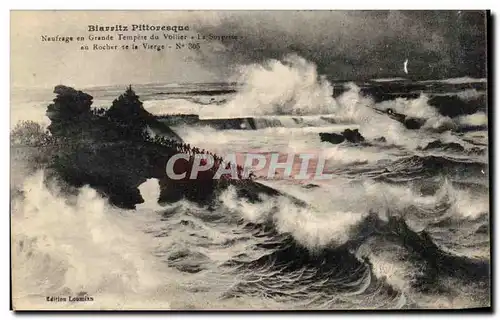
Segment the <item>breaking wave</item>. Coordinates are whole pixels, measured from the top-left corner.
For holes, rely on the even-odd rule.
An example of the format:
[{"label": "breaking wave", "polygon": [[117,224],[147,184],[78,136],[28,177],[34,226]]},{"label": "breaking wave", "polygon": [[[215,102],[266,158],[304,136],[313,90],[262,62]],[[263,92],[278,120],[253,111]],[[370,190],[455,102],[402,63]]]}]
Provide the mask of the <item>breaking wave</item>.
[{"label": "breaking wave", "polygon": [[[92,296],[99,295],[99,299],[83,306],[90,308],[120,309],[125,308],[170,308],[168,299],[161,301],[161,295],[170,296],[171,286],[165,285],[175,279],[174,273],[165,273],[165,267],[153,255],[154,241],[139,228],[146,223],[148,216],[111,207],[96,191],[88,187],[81,188],[76,195],[64,194],[55,182],[46,181],[46,177],[43,171],[39,171],[24,182],[19,196],[13,200],[12,211],[13,261],[14,303],[21,308],[23,304],[43,308],[51,307],[44,303],[45,296],[77,296],[83,293]],[[83,305],[67,303],[69,308],[81,308]]]},{"label": "breaking wave", "polygon": [[[186,110],[204,116],[249,115],[260,121],[256,130],[219,130],[206,126],[197,127],[179,126],[176,130],[185,141],[218,153],[255,149],[279,152],[317,150],[328,158],[336,175],[328,184],[309,188],[279,181],[273,186],[306,202],[308,207],[298,206],[285,197],[268,198],[260,203],[253,203],[238,197],[232,187],[217,196],[212,207],[201,207],[184,200],[162,206],[156,203],[159,191],[157,181],[151,179],[139,187],[145,202],[134,211],[120,210],[90,187],[71,188],[59,182],[40,164],[13,162],[12,195],[12,245],[14,304],[19,307],[47,308],[44,298],[48,295],[92,295],[96,300],[84,305],[66,304],[68,308],[117,309],[262,309],[457,308],[489,306],[490,270],[488,167],[486,160],[465,154],[447,153],[454,142],[468,151],[469,146],[457,136],[436,129],[453,125],[487,127],[487,116],[484,112],[448,117],[439,114],[425,93],[416,99],[398,99],[377,103],[363,94],[355,83],[346,84],[347,90],[336,98],[332,98],[333,86],[318,74],[314,65],[297,56],[289,56],[284,61],[272,60],[268,64],[244,66],[241,74],[246,83],[229,101],[213,105],[202,105],[181,99],[147,102],[145,106],[158,112]],[[320,142],[317,132],[339,130],[356,127],[370,143],[384,135],[385,143],[367,145],[336,145]],[[428,121],[422,130],[409,130],[400,123],[373,109],[391,109]],[[23,161],[36,161],[29,149]],[[421,150],[436,140],[436,150]]]}]

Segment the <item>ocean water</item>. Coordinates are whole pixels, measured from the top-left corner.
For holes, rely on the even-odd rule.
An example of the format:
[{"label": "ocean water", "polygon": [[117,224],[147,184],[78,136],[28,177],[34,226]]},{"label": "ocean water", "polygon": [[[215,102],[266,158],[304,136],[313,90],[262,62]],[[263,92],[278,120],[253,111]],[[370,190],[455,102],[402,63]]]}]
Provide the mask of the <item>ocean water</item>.
[{"label": "ocean water", "polygon": [[[315,309],[465,308],[490,306],[490,250],[487,110],[485,104],[473,112],[460,112],[455,116],[446,115],[430,103],[435,96],[454,96],[465,104],[486,94],[476,85],[485,79],[452,79],[419,83],[400,79],[366,82],[331,82],[319,76],[308,62],[299,61],[290,65],[276,65],[265,68],[250,66],[243,84],[151,84],[134,86],[146,109],[156,115],[190,113],[205,118],[254,117],[259,125],[256,130],[219,129],[206,125],[180,124],[172,128],[188,143],[222,155],[252,151],[288,154],[314,151],[326,157],[326,171],[333,174],[332,180],[302,181],[290,179],[257,179],[262,183],[308,202],[309,208],[298,207],[284,197],[270,198],[262,203],[250,203],[238,198],[231,188],[221,194],[215,211],[184,200],[163,206],[155,203],[159,193],[158,182],[152,178],[139,187],[145,202],[133,210],[125,210],[114,207],[89,186],[68,197],[57,182],[46,183],[44,167],[33,171],[28,161],[30,150],[11,152],[13,299],[17,308],[162,309],[226,309],[230,310]],[[34,120],[45,126],[50,123],[43,112],[54,96],[50,90],[24,90],[12,93],[11,128],[20,120]],[[401,86],[426,85],[416,98],[404,96],[380,101],[363,91],[384,82]],[[357,128],[369,143],[359,144],[321,142],[318,133]],[[104,87],[100,88],[77,88],[94,95],[94,107],[107,107],[125,88]],[[420,130],[409,130],[400,123],[377,111],[389,109],[426,120]],[[83,292],[93,297],[94,301],[81,304],[66,302],[46,304],[45,296],[76,295]],[[436,139],[444,144],[458,143],[464,150],[456,150],[444,147],[422,150]],[[343,92],[333,97],[332,90],[340,86]],[[375,140],[384,136],[385,142]]]}]

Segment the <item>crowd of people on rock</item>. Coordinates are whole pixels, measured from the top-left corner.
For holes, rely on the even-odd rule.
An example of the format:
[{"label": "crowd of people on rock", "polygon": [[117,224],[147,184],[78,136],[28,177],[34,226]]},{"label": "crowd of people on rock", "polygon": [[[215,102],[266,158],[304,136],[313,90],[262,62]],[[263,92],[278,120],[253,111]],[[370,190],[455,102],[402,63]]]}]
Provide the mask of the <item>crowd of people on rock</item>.
[{"label": "crowd of people on rock", "polygon": [[[165,137],[157,135],[153,137],[146,132],[144,132],[143,138],[157,144],[160,144],[168,147],[177,149],[180,152],[190,155],[191,159],[190,161],[193,162],[195,155],[205,154],[211,156],[214,161],[214,165],[210,169],[214,175],[222,164],[227,169],[231,169],[235,164],[224,160],[222,157],[216,154],[200,148],[192,146],[189,144],[179,142],[175,140],[169,139]],[[91,110],[95,116],[105,116],[107,110],[104,108],[95,108]],[[239,179],[243,179],[244,168],[240,165],[236,165],[236,171]],[[231,175],[227,174],[223,174],[221,178],[226,179],[230,179]],[[252,179],[256,175],[250,171],[248,178]],[[201,162],[202,166],[206,164],[206,160],[202,158]]]},{"label": "crowd of people on rock", "polygon": [[[215,174],[221,165],[224,165],[226,169],[231,169],[231,165],[232,166],[236,164],[224,160],[221,156],[200,148],[192,146],[189,144],[179,142],[162,136],[157,136],[151,137],[148,133],[144,132],[143,138],[157,144],[160,144],[172,148],[174,148],[180,152],[188,154],[191,158],[190,162],[193,162],[195,155],[205,154],[211,156],[214,161],[214,165],[208,170]],[[92,108],[93,115],[102,116],[106,115],[106,108]],[[236,171],[239,179],[243,179],[244,168],[240,165],[236,165]],[[221,178],[226,179],[230,179],[231,175],[227,174],[223,174]],[[255,174],[251,171],[248,178],[254,178]],[[202,158],[201,162],[202,166],[206,164],[206,160]],[[178,115],[184,115],[183,113]]]},{"label": "crowd of people on rock", "polygon": [[193,114],[177,113],[171,113],[169,114],[156,114],[154,115],[158,118],[173,117],[195,117],[199,116],[197,114]]},{"label": "crowd of people on rock", "polygon": [[[214,160],[214,164],[209,170],[213,176],[217,172],[221,165],[226,167],[224,169],[231,169],[235,164],[225,160],[220,156],[207,150],[192,146],[189,144],[180,142],[157,135],[151,138],[152,142],[166,146],[172,148],[174,148],[180,152],[188,154],[191,157],[190,162],[193,162],[195,155],[206,155],[210,156]],[[243,179],[244,169],[240,164],[236,164],[236,171],[239,179]],[[231,179],[231,174],[224,174],[220,177],[223,179]],[[206,159],[202,158],[200,162],[202,165],[206,165]],[[254,178],[255,174],[252,172],[250,172],[248,178]]]}]

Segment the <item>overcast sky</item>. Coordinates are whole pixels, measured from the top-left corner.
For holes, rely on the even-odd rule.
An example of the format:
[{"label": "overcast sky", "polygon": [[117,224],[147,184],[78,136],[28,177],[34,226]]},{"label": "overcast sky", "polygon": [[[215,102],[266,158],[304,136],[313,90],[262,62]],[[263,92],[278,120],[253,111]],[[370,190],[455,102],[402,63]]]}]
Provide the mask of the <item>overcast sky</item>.
[{"label": "overcast sky", "polygon": [[[11,79],[14,86],[25,86],[49,87],[60,83],[77,86],[161,82],[192,82],[227,81],[241,65],[281,58],[288,53],[295,53],[315,63],[319,73],[335,79],[361,80],[378,77],[407,77],[415,79],[432,79],[464,76],[485,77],[486,46],[485,15],[481,12],[459,11],[217,11],[170,11],[131,11],[125,12],[101,11],[45,12],[12,12],[11,17]],[[87,25],[140,24],[189,25],[191,34],[237,35],[238,40],[203,42],[201,50],[135,51],[82,51],[78,42],[67,44],[41,42],[41,35],[56,36],[88,36]],[[403,73],[403,61],[409,59],[408,76]]]}]

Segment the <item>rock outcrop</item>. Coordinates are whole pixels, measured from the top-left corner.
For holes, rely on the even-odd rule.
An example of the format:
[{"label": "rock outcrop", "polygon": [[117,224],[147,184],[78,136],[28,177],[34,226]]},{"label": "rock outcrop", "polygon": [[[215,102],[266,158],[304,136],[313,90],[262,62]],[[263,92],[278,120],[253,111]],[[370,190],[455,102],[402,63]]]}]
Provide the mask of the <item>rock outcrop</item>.
[{"label": "rock outcrop", "polygon": [[424,151],[438,149],[454,151],[458,152],[462,152],[466,149],[463,146],[458,143],[453,142],[449,143],[444,143],[439,140],[436,140],[429,143],[423,148],[420,149]]},{"label": "rock outcrop", "polygon": [[55,103],[48,105],[46,115],[52,121],[48,128],[48,129],[53,135],[62,136],[66,136],[76,134],[84,128],[81,127],[89,123],[91,116],[91,108],[93,97],[90,95],[72,88],[61,85],[55,87],[54,91],[57,95],[53,102]]},{"label": "rock outcrop", "polygon": [[[197,148],[188,146],[166,125],[158,122],[155,117],[144,109],[140,100],[130,86],[127,91],[114,101],[112,106],[106,112],[91,110],[92,96],[65,86],[57,86],[54,92],[58,94],[53,103],[47,107],[47,114],[53,123],[48,127],[57,146],[49,162],[49,170],[61,178],[69,185],[75,187],[89,185],[105,195],[112,204],[124,208],[135,208],[136,204],[144,202],[137,187],[150,178],[158,178],[161,192],[159,202],[173,202],[184,198],[202,204],[210,204],[215,198],[216,193],[232,185],[236,187],[238,195],[245,197],[252,201],[259,201],[259,193],[274,196],[282,194],[278,191],[248,179],[239,180],[213,179],[214,171],[204,172],[195,179],[174,180],[167,175],[166,164],[171,157],[180,153],[188,153],[191,157],[185,163],[175,162],[174,169],[176,173],[186,172],[186,177],[190,176],[195,154],[204,153]],[[151,138],[148,129],[156,130],[157,136]],[[302,203],[296,199],[291,199],[297,203]]]},{"label": "rock outcrop", "polygon": [[347,141],[353,143],[360,143],[365,141],[365,138],[359,133],[358,129],[350,130],[352,129],[345,129],[341,134],[331,133],[319,133],[321,140],[322,141],[331,142],[329,143],[338,144]]},{"label": "rock outcrop", "polygon": [[383,136],[376,138],[373,140],[377,142],[381,142],[383,143],[387,142],[386,138]]},{"label": "rock outcrop", "polygon": [[434,150],[438,150],[457,152],[465,152],[469,154],[476,154],[481,155],[486,153],[487,149],[485,148],[474,147],[467,149],[459,143],[453,142],[448,143],[444,143],[439,140],[435,140],[427,144],[425,147],[422,148],[420,147],[416,149],[425,151]]}]

